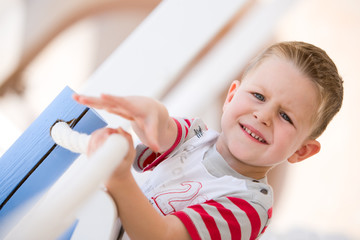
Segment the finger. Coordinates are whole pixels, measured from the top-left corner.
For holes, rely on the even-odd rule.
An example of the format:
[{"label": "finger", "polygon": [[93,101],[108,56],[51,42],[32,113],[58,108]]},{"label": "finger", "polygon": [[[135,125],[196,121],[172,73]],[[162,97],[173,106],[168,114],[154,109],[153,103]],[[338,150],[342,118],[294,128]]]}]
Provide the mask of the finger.
[{"label": "finger", "polygon": [[112,108],[114,112],[117,109],[125,110],[129,111],[129,110],[133,109],[133,107],[132,102],[127,100],[125,97],[122,97],[114,96],[106,94],[102,94],[100,97],[102,101],[108,108]]},{"label": "finger", "polygon": [[158,152],[159,150],[158,137],[158,129],[156,126],[158,125],[151,119],[141,119],[141,118],[136,120],[136,125],[131,127],[135,127],[141,131],[142,133],[143,141],[145,141],[144,139],[146,139],[146,143],[145,144],[151,149],[155,152]]},{"label": "finger", "polygon": [[107,104],[108,107],[119,108],[125,110],[133,115],[136,115],[138,111],[138,108],[131,99],[131,97],[124,97],[114,96],[106,94],[102,94],[101,97],[102,101]]},{"label": "finger", "polygon": [[96,97],[85,96],[83,95],[74,94],[73,97],[74,100],[81,104],[86,105],[90,107],[101,109],[105,108],[103,107],[105,106],[103,102],[100,98]]},{"label": "finger", "polygon": [[106,104],[105,110],[111,113],[119,115],[124,118],[134,121],[138,114],[136,110],[137,110],[136,106],[130,101],[125,97],[122,97],[114,96],[106,94],[101,94],[101,98],[103,102],[105,106]]},{"label": "finger", "polygon": [[74,94],[73,99],[79,103],[93,108],[99,109],[103,109],[109,112],[110,113],[118,115],[128,120],[133,121],[135,112],[134,109],[137,109],[130,103],[132,102],[125,99],[127,98],[114,96],[106,94],[103,94],[99,97],[93,97],[76,94]]},{"label": "finger", "polygon": [[75,94],[74,93],[73,98],[74,100],[81,104],[86,105],[93,108],[99,109],[103,109],[111,113],[119,115],[129,120],[133,120],[133,119],[129,113],[121,107],[125,106],[127,105],[121,102],[123,102],[121,98],[114,97],[110,98],[94,97],[87,96]]},{"label": "finger", "polygon": [[122,111],[118,109],[108,108],[103,108],[108,112],[116,115],[120,115],[119,116],[130,121],[134,121],[134,116],[133,118],[130,114],[129,116],[126,111]]},{"label": "finger", "polygon": [[72,95],[72,97],[73,99],[78,102],[80,97],[80,95],[75,93]]},{"label": "finger", "polygon": [[153,125],[148,123],[148,125],[147,123],[144,129],[146,137],[147,135],[148,143],[149,147],[155,152],[159,152],[160,148],[159,150],[158,137],[158,133],[156,128],[152,127]]},{"label": "finger", "polygon": [[133,140],[131,134],[130,134],[122,128],[120,126],[117,130],[118,133],[125,137],[127,141],[128,141],[130,145],[133,145]]},{"label": "finger", "polygon": [[89,156],[91,155],[101,147],[109,136],[109,135],[118,133],[117,129],[109,128],[103,128],[95,131],[91,134],[90,140],[88,145],[87,154]]},{"label": "finger", "polygon": [[125,158],[129,158],[127,159],[132,160],[135,158],[135,151],[133,145],[133,140],[131,134],[130,134],[123,129],[124,128],[119,127],[117,130],[119,134],[120,134],[128,141],[129,147],[128,152]]}]

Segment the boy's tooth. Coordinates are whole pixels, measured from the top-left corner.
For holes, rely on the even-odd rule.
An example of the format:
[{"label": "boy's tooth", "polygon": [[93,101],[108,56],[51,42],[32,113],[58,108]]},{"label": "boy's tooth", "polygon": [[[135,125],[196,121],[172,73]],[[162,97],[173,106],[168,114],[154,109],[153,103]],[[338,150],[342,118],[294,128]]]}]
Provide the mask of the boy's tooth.
[{"label": "boy's tooth", "polygon": [[250,135],[254,138],[260,141],[260,142],[264,142],[264,140],[260,137],[251,132],[249,129],[244,126],[243,125],[243,129]]}]

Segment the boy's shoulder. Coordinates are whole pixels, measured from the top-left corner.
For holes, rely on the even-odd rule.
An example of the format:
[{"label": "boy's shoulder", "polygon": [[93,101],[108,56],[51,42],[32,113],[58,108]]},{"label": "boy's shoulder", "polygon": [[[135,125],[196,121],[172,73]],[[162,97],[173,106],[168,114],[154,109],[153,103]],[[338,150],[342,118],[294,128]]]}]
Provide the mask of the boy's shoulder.
[{"label": "boy's shoulder", "polygon": [[136,171],[146,171],[152,169],[164,160],[175,155],[180,151],[186,151],[190,150],[194,148],[200,144],[208,144],[206,143],[216,138],[216,133],[210,134],[206,134],[206,137],[204,132],[209,132],[207,127],[205,123],[199,118],[173,118],[177,126],[177,136],[175,141],[173,145],[166,151],[162,153],[157,153],[153,152],[150,148],[142,144],[138,144],[136,148],[136,157],[133,165]]},{"label": "boy's shoulder", "polygon": [[184,142],[190,139],[195,136],[197,136],[197,138],[201,138],[208,129],[206,125],[203,121],[202,119],[198,118],[188,119],[190,118],[174,118],[174,119],[177,124],[179,129],[178,133],[183,135],[182,137],[184,140]]},{"label": "boy's shoulder", "polygon": [[262,181],[248,179],[246,185],[247,183],[248,192],[242,194],[246,195],[250,195],[248,197],[249,201],[254,202],[252,203],[258,204],[262,206],[266,209],[268,209],[272,207],[273,203],[273,191],[271,187],[267,182],[266,184],[266,178]]}]

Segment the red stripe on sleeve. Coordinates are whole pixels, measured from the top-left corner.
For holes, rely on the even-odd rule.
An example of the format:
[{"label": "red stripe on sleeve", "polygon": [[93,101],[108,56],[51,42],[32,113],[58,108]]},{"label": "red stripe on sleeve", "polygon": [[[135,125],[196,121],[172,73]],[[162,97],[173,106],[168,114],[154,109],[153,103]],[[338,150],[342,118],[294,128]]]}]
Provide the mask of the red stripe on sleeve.
[{"label": "red stripe on sleeve", "polygon": [[186,126],[185,129],[185,139],[187,137],[189,130]]},{"label": "red stripe on sleeve", "polygon": [[174,143],[167,151],[160,155],[160,157],[158,158],[149,165],[144,168],[144,171],[151,169],[156,166],[166,158],[169,153],[170,153],[177,147],[181,140],[182,136],[182,130],[181,125],[177,119],[173,118],[177,126],[178,131],[176,139]]},{"label": "red stripe on sleeve", "polygon": [[[271,219],[273,210],[272,208],[273,207],[269,208],[267,214],[268,212],[268,219]],[[261,233],[262,235],[264,233],[268,226],[269,222],[269,220],[266,225],[263,229]]]},{"label": "red stripe on sleeve", "polygon": [[137,160],[137,164],[139,168],[139,169],[143,169],[144,168],[144,164],[140,164],[140,161],[145,152],[149,149],[148,147],[144,149],[139,156]]},{"label": "red stripe on sleeve", "polygon": [[216,207],[219,212],[224,219],[227,223],[228,224],[231,235],[231,239],[235,240],[236,239],[241,239],[241,228],[239,223],[234,215],[232,211],[226,208],[221,204],[213,200],[211,200],[204,203],[215,207]]},{"label": "red stripe on sleeve", "polygon": [[261,234],[262,234],[266,231],[267,227],[268,226],[265,226],[262,231]]},{"label": "red stripe on sleeve", "polygon": [[261,225],[261,221],[259,216],[256,210],[246,201],[240,198],[228,197],[228,199],[232,202],[238,207],[245,212],[247,216],[249,219],[251,226],[251,233],[250,240],[252,240],[256,239],[259,234]]},{"label": "red stripe on sleeve", "polygon": [[268,214],[268,218],[271,219],[273,211],[272,206],[270,209],[269,207]]},{"label": "red stripe on sleeve", "polygon": [[207,213],[201,205],[194,205],[188,207],[194,210],[198,213],[199,213],[209,233],[212,240],[216,240],[221,239],[221,236],[218,228],[213,217]]},{"label": "red stripe on sleeve", "polygon": [[182,222],[185,226],[188,232],[193,240],[201,240],[201,238],[197,230],[197,229],[194,224],[190,218],[185,212],[179,211],[172,214],[176,216],[182,221]]},{"label": "red stripe on sleeve", "polygon": [[143,163],[143,167],[146,168],[146,166],[150,165],[157,157],[158,155],[154,152],[152,152],[144,161]]},{"label": "red stripe on sleeve", "polygon": [[191,125],[191,123],[189,119],[185,119],[183,120],[187,123],[188,127],[188,129]]}]

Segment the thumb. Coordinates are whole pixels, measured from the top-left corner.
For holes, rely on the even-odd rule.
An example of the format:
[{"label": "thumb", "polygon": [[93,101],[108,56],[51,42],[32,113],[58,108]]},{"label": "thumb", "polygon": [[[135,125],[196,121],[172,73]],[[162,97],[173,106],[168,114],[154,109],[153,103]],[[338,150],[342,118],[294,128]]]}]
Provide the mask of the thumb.
[{"label": "thumb", "polygon": [[124,137],[127,141],[129,145],[129,149],[127,154],[126,157],[127,158],[133,159],[135,158],[135,154],[133,150],[132,152],[131,150],[133,147],[133,140],[131,134],[130,134],[122,128],[120,126],[117,130],[118,133]]},{"label": "thumb", "polygon": [[158,138],[158,129],[156,128],[157,124],[147,123],[145,126],[144,130],[147,137],[148,143],[148,147],[152,149],[155,152],[159,152],[160,150]]}]

